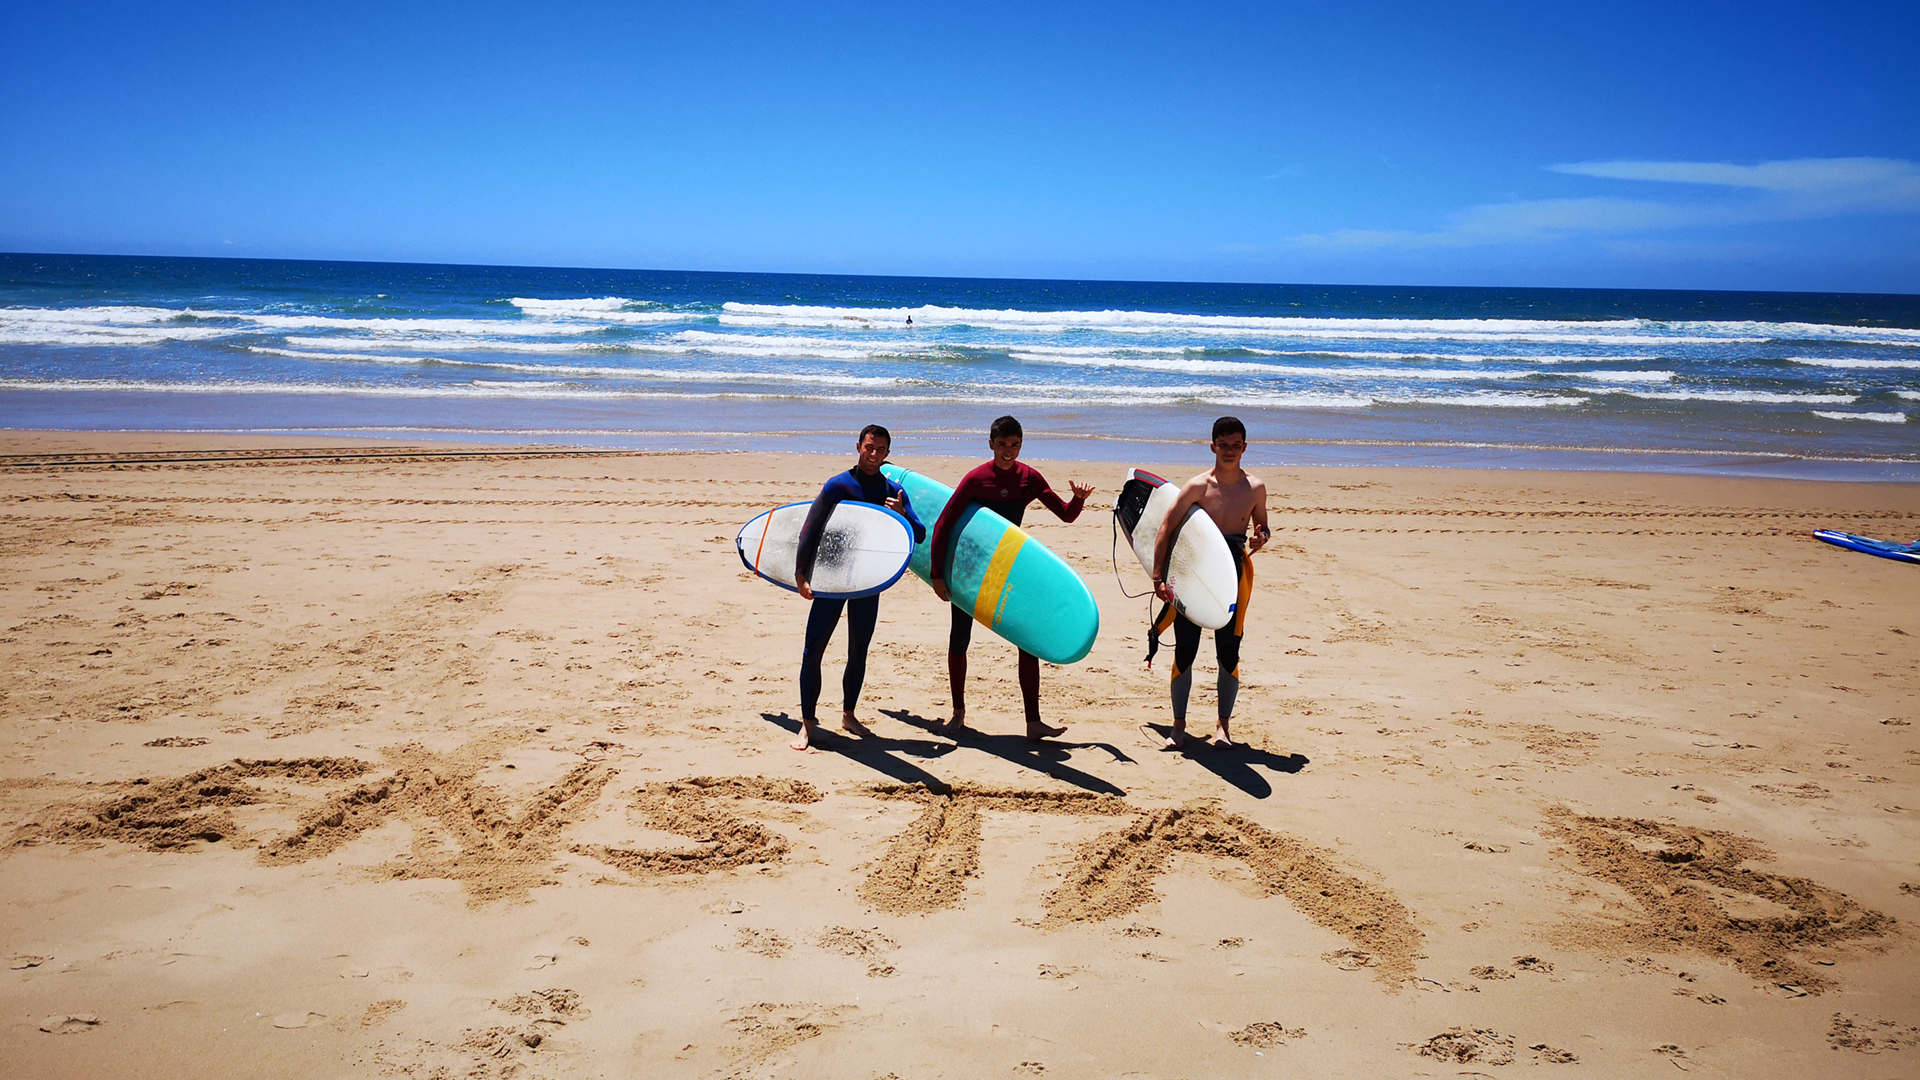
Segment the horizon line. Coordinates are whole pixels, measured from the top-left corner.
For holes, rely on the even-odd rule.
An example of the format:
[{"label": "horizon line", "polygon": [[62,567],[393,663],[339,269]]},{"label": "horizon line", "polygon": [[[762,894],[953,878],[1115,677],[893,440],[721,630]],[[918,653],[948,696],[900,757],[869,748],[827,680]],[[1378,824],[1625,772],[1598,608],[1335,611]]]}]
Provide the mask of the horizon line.
[{"label": "horizon line", "polygon": [[1632,293],[1716,293],[1734,295],[1826,296],[1920,299],[1920,293],[1817,290],[1704,288],[1667,288],[1636,286],[1490,285],[1425,284],[1414,282],[1375,283],[1363,282],[1280,282],[1135,278],[982,276],[938,274],[897,274],[795,271],[683,269],[647,267],[570,266],[545,264],[438,261],[407,261],[387,259],[332,259],[250,255],[190,255],[112,252],[58,252],[0,251],[0,258],[68,258],[157,259],[186,261],[302,263],[361,266],[452,267],[471,269],[578,271],[598,273],[630,273],[925,281],[1038,282],[1082,284],[1284,288],[1417,289],[1470,291]]}]

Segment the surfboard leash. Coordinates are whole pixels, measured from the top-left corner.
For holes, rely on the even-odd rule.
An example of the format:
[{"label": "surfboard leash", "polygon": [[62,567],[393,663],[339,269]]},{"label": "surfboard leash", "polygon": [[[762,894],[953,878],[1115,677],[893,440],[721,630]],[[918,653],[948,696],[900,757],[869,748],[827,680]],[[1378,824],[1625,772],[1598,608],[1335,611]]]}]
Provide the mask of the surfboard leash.
[{"label": "surfboard leash", "polygon": [[1112,532],[1112,541],[1110,557],[1117,584],[1124,597],[1132,599],[1148,597],[1147,614],[1149,644],[1145,662],[1150,669],[1154,657],[1160,648],[1165,647],[1165,643],[1159,641],[1155,628],[1159,620],[1155,615],[1153,605],[1155,594],[1151,588],[1145,592],[1138,594],[1128,592],[1125,587],[1124,580],[1118,567],[1117,554],[1119,512],[1117,504],[1111,518]]},{"label": "surfboard leash", "polygon": [[[1126,590],[1123,578],[1118,568],[1117,551],[1119,512],[1117,506],[1111,516],[1112,535],[1111,560],[1117,583],[1124,597],[1131,599],[1152,595],[1152,588],[1141,594],[1130,593]],[[1151,602],[1148,609],[1151,610]]]}]

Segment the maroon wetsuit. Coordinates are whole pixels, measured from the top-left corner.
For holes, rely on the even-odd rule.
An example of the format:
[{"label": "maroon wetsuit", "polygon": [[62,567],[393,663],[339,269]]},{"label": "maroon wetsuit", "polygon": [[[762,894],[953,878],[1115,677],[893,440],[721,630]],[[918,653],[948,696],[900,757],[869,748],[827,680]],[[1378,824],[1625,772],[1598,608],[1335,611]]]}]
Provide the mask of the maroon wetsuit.
[{"label": "maroon wetsuit", "polygon": [[[958,520],[969,505],[978,504],[1019,526],[1027,506],[1037,499],[1064,522],[1072,523],[1084,508],[1084,499],[1077,496],[1070,502],[1062,501],[1038,471],[1016,460],[1010,469],[1000,471],[990,460],[964,475],[937,520],[932,533],[931,578],[943,581]],[[951,604],[949,655],[950,680],[956,708],[964,708],[963,691],[973,620],[971,613]],[[1018,665],[1025,714],[1030,729],[1042,726],[1038,704],[1039,677],[1038,658],[1021,649]]]}]

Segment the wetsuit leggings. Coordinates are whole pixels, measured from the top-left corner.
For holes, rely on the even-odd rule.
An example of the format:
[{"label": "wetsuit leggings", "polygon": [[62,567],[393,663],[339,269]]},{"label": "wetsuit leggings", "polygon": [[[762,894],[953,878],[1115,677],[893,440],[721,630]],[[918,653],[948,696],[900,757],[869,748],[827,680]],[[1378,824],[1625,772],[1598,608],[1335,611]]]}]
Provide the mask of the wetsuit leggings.
[{"label": "wetsuit leggings", "polygon": [[[969,614],[952,605],[948,661],[953,702],[956,709],[964,709],[964,686],[967,670],[967,654],[975,621]],[[1036,656],[1021,649],[1018,661],[1018,671],[1026,721],[1029,727],[1040,727],[1042,723],[1039,710],[1039,662]]]},{"label": "wetsuit leggings", "polygon": [[848,624],[848,659],[843,679],[844,709],[849,712],[855,709],[863,685],[868,648],[876,625],[879,596],[875,595],[851,600],[815,599],[808,619],[800,678],[803,718],[816,720],[816,708],[822,687],[821,665],[823,656],[844,607]]},{"label": "wetsuit leggings", "polygon": [[[1219,674],[1218,689],[1218,717],[1223,721],[1231,719],[1239,687],[1239,660],[1248,604],[1251,597],[1253,577],[1251,562],[1244,552],[1244,537],[1228,537],[1238,570],[1239,590],[1231,621],[1214,632]],[[1174,658],[1170,688],[1173,716],[1177,723],[1185,720],[1192,681],[1192,666],[1198,654],[1204,628],[1173,611],[1172,623],[1175,636]]]}]

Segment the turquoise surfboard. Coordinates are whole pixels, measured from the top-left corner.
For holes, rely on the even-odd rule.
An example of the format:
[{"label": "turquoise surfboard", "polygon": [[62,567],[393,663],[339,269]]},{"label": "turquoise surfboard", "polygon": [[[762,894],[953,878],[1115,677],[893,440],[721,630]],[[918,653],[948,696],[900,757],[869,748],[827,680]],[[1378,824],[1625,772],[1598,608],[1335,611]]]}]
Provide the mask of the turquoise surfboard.
[{"label": "turquoise surfboard", "polygon": [[[1049,663],[1069,664],[1086,657],[1097,637],[1100,615],[1093,597],[1076,572],[1050,550],[998,514],[973,504],[959,517],[946,578],[951,602],[1007,641]],[[928,477],[894,465],[884,465],[881,472],[904,488],[914,508],[931,524],[952,497],[954,489]],[[931,580],[932,528],[916,546],[907,567],[922,581]]]}]

